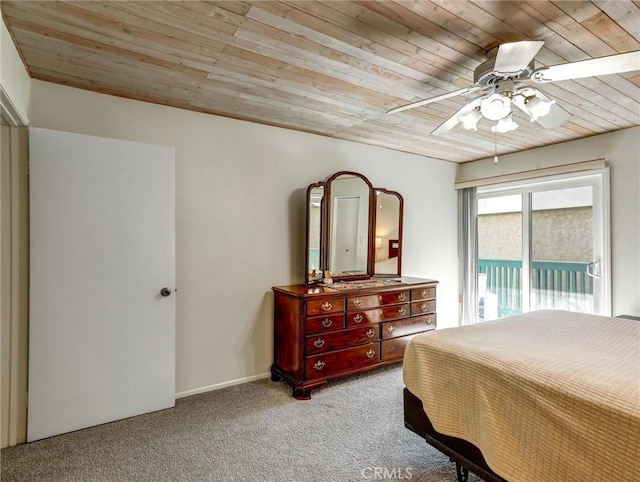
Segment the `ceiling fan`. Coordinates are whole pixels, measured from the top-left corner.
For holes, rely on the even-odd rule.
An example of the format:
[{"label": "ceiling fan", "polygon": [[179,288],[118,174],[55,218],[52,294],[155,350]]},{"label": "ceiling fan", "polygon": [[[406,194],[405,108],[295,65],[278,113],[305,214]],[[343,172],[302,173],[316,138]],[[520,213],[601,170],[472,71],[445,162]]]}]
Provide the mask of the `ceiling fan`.
[{"label": "ceiling fan", "polygon": [[640,70],[640,51],[626,53],[545,67],[535,68],[534,58],[543,45],[544,41],[520,41],[501,45],[487,54],[488,59],[474,70],[474,84],[468,87],[392,109],[386,113],[391,114],[436,102],[456,96],[482,91],[483,95],[471,100],[430,133],[437,135],[444,134],[461,122],[466,129],[477,130],[477,123],[484,118],[496,122],[491,128],[492,132],[508,132],[517,128],[518,124],[513,120],[511,106],[513,105],[545,128],[558,127],[572,116],[554,101],[533,86],[536,84]]}]

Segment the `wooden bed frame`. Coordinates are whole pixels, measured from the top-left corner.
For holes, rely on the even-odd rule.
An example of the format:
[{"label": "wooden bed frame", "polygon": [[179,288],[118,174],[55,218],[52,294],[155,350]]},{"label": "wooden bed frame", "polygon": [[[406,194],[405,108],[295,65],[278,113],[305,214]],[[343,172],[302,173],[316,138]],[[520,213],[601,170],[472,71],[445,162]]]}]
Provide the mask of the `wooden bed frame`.
[{"label": "wooden bed frame", "polygon": [[449,457],[456,465],[458,482],[467,482],[469,470],[481,477],[487,482],[507,482],[506,480],[493,472],[489,467],[479,449],[471,443],[461,439],[441,434],[436,431],[423,408],[422,402],[406,388],[404,388],[404,415],[405,427],[424,438],[431,445]]}]

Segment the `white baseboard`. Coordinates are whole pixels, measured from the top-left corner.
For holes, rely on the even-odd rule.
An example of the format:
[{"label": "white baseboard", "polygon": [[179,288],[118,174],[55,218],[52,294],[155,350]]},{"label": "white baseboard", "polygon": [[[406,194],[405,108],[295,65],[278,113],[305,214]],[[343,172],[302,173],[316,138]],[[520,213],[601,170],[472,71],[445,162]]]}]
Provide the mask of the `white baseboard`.
[{"label": "white baseboard", "polygon": [[177,399],[208,392],[220,389],[231,386],[237,385],[254,381],[266,378],[270,376],[269,372],[264,373],[248,377],[233,380],[221,383],[185,391],[176,393],[175,398]]}]

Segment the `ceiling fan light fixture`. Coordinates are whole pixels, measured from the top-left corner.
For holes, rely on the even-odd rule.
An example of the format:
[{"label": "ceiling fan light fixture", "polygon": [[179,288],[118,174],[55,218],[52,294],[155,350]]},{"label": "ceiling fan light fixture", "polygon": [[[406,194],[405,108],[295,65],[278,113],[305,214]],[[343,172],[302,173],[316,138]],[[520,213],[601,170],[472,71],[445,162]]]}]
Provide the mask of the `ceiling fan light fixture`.
[{"label": "ceiling fan light fixture", "polygon": [[546,116],[550,112],[552,105],[556,103],[555,99],[546,101],[541,99],[540,97],[534,95],[526,98],[525,101],[525,105],[527,109],[531,114],[531,122],[536,121],[538,118]]},{"label": "ceiling fan light fixture", "polygon": [[467,113],[459,117],[459,119],[462,123],[464,128],[469,130],[472,129],[477,131],[477,125],[479,121],[482,117],[482,115],[476,107],[474,109]]},{"label": "ceiling fan light fixture", "polygon": [[510,100],[507,96],[501,94],[493,93],[483,100],[480,106],[480,110],[483,116],[489,120],[498,121],[511,113]]},{"label": "ceiling fan light fixture", "polygon": [[504,133],[512,131],[518,128],[520,125],[513,121],[511,114],[499,120],[496,125],[491,127],[491,131],[495,133]]}]

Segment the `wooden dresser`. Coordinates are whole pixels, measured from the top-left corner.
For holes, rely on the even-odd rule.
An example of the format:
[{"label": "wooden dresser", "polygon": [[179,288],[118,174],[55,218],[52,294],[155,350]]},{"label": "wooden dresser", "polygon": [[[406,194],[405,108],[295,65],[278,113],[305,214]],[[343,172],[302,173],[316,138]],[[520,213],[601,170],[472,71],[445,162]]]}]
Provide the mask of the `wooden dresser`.
[{"label": "wooden dresser", "polygon": [[[338,290],[334,288],[299,285],[274,287],[274,362],[271,369],[272,380],[279,381],[283,379],[293,387],[293,396],[298,399],[309,399],[311,390],[320,386],[332,379],[368,370],[384,365],[402,361],[406,344],[415,334],[436,328],[436,280],[403,277],[396,283],[373,287]],[[381,284],[373,281],[369,284]]]}]

